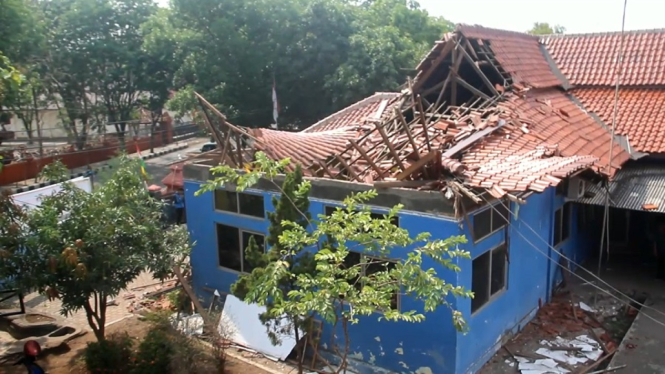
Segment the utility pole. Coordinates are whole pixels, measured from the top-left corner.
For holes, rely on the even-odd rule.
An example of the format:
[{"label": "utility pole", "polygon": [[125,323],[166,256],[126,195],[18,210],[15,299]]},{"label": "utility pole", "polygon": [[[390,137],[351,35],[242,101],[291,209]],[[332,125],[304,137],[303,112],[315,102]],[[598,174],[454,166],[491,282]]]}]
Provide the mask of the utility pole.
[{"label": "utility pole", "polygon": [[31,85],[32,96],[33,102],[34,116],[36,124],[37,130],[40,157],[43,157],[43,142],[40,123],[39,113],[39,109],[37,105],[37,96],[36,91],[34,87],[34,85]]}]

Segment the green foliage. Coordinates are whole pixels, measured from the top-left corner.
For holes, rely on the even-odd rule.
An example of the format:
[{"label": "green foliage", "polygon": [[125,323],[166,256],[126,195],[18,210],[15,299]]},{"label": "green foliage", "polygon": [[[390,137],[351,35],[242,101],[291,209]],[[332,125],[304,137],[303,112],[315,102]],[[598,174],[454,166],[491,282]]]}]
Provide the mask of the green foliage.
[{"label": "green foliage", "polygon": [[0,49],[0,104],[6,104],[5,100],[8,93],[19,90],[26,78],[13,66],[11,61],[7,56],[3,55]]},{"label": "green foliage", "polygon": [[84,358],[86,366],[89,372],[94,373],[121,374],[128,374],[131,367],[132,357],[132,340],[127,333],[117,335],[113,335],[107,340],[89,343],[84,352]]},{"label": "green foliage", "polygon": [[173,344],[169,330],[172,327],[162,324],[156,324],[150,329],[138,348],[136,355],[135,365],[130,374],[161,374],[168,373],[173,351]]},{"label": "green foliage", "polygon": [[526,32],[534,35],[544,35],[561,34],[565,33],[566,29],[565,27],[559,25],[551,26],[547,23],[536,22],[531,29]]},{"label": "green foliage", "polygon": [[49,181],[61,181],[66,179],[69,175],[69,169],[58,159],[57,159],[51,163],[44,166],[40,172],[37,177],[38,180]]},{"label": "green foliage", "polygon": [[194,2],[187,0],[173,0],[170,22],[171,29],[155,31],[151,37],[151,45],[165,45],[179,63],[174,75],[174,87],[191,87],[221,109],[233,123],[253,127],[262,126],[272,122],[271,88],[274,77],[281,108],[280,123],[296,126],[308,125],[343,107],[378,91],[397,90],[410,71],[443,33],[452,29],[452,24],[444,19],[432,17],[414,3],[407,4],[404,0],[380,0],[369,2],[340,0],[202,0]]},{"label": "green foliage", "polygon": [[[469,252],[459,249],[459,245],[466,243],[464,236],[455,236],[444,240],[431,238],[431,234],[423,232],[413,238],[408,231],[392,224],[401,207],[397,205],[381,218],[373,218],[367,204],[378,195],[374,190],[349,195],[343,202],[343,206],[329,216],[320,215],[312,227],[304,223],[305,217],[271,222],[271,236],[278,233],[276,244],[279,255],[262,259],[262,267],[254,269],[249,276],[243,276],[235,288],[236,292],[241,291],[245,301],[268,306],[264,320],[278,320],[284,316],[299,316],[303,319],[316,314],[333,325],[342,327],[346,337],[345,345],[340,352],[344,362],[349,352],[348,325],[358,323],[360,316],[378,315],[380,319],[391,321],[422,322],[427,314],[443,306],[451,309],[453,326],[465,332],[466,324],[460,312],[453,309],[448,297],[473,297],[472,292],[445,282],[429,264],[436,263],[446,271],[457,272],[461,270],[457,263],[461,259],[470,259]],[[271,180],[288,161],[277,162],[268,160],[264,154],[258,153],[255,161],[241,174],[224,165],[212,169],[217,178],[207,183],[197,193],[211,190],[232,182],[240,190],[249,187],[262,177]],[[296,258],[305,251],[314,248],[313,270],[302,271],[292,264],[291,258]],[[423,310],[402,310],[395,305],[395,294],[422,301]],[[294,197],[307,198],[302,192],[309,191],[309,182],[304,181],[289,187]],[[406,259],[392,252],[408,248]],[[284,286],[286,281],[289,287],[287,292]],[[272,228],[277,223],[281,228]]]},{"label": "green foliage", "polygon": [[[306,229],[310,224],[309,201],[308,197],[310,188],[309,183],[303,183],[303,176],[301,167],[297,166],[295,171],[288,173],[280,189],[281,194],[280,198],[273,197],[272,201],[275,211],[267,213],[270,224],[269,233],[265,243],[269,246],[267,252],[257,246],[255,239],[251,236],[248,246],[245,250],[247,263],[253,268],[250,274],[243,274],[231,288],[232,293],[237,297],[251,303],[258,302],[248,297],[252,289],[256,288],[265,275],[265,269],[271,262],[283,260],[287,262],[289,267],[294,275],[315,272],[315,265],[312,255],[308,252],[303,252],[301,248],[289,248],[280,243],[280,238],[288,228],[281,223],[287,221]],[[294,327],[303,328],[310,315],[296,315],[276,316],[270,310],[273,304],[267,301],[266,305],[268,310],[259,317],[266,327],[270,338],[273,344],[279,344],[282,336],[295,333],[297,339],[300,335]],[[282,295],[286,296],[297,287],[293,281],[294,277],[285,277],[277,282]]]},{"label": "green foliage", "polygon": [[9,202],[0,203],[0,227],[7,227],[8,237],[1,242],[3,259],[0,263],[0,279],[12,279],[13,286],[25,290],[35,289],[61,301],[63,315],[83,308],[98,340],[103,340],[107,299],[115,296],[143,271],[151,271],[156,278],[163,279],[171,274],[173,264],[186,256],[191,246],[185,227],[176,227],[165,230],[160,221],[163,203],[150,198],[140,175],[138,161],[122,155],[119,167],[115,169],[112,178],[91,193],[84,192],[70,183],[64,183],[60,192],[43,198],[41,205],[27,212],[15,212],[16,208]]}]

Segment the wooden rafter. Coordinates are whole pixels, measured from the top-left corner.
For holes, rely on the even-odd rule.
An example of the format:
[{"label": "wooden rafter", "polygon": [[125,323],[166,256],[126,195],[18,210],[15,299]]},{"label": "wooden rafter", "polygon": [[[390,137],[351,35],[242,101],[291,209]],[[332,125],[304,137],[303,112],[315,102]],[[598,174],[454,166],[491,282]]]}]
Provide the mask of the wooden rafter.
[{"label": "wooden rafter", "polygon": [[[477,65],[473,58],[472,58],[464,47],[460,47],[459,50],[464,58],[472,67],[494,96],[498,96],[499,92],[495,88],[487,77]],[[470,45],[465,38],[463,39],[470,48]]]}]

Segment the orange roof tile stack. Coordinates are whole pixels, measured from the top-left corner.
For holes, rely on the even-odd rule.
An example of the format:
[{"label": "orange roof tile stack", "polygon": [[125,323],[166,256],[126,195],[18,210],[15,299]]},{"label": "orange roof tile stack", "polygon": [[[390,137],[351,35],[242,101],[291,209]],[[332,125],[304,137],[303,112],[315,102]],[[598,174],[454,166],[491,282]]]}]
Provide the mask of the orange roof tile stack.
[{"label": "orange roof tile stack", "polygon": [[[631,149],[647,153],[665,153],[665,89],[627,87],[620,89],[615,134],[626,136]],[[603,122],[611,126],[613,120],[615,91],[615,87],[604,87],[600,88],[590,88],[576,89],[571,92],[583,103],[586,109],[597,114]]]},{"label": "orange roof tile stack", "polygon": [[542,88],[559,86],[563,84],[553,73],[541,50],[540,44],[537,36],[517,32],[487,28],[480,26],[460,25],[457,30],[461,32],[466,38],[488,41],[491,49],[497,60],[506,71],[512,75],[513,82],[527,87]]},{"label": "orange roof tile stack", "polygon": [[[506,102],[499,104],[514,110],[520,118],[526,118],[533,125],[532,129],[534,133],[547,143],[557,145],[563,156],[570,156],[591,155],[598,159],[595,170],[606,172],[609,155],[610,134],[590,116],[576,105],[564,92],[555,89],[527,92],[522,95],[511,95]],[[613,160],[613,170],[608,174],[613,175],[617,168],[631,157],[615,142],[612,154]]]},{"label": "orange roof tile stack", "polygon": [[[621,40],[621,33],[609,33],[547,36],[542,38],[540,43],[544,44],[558,66],[572,84],[580,86],[613,86],[616,82],[616,70]],[[621,85],[665,85],[665,30],[647,30],[645,31],[630,31],[625,34],[624,45],[624,68],[621,81]]]}]

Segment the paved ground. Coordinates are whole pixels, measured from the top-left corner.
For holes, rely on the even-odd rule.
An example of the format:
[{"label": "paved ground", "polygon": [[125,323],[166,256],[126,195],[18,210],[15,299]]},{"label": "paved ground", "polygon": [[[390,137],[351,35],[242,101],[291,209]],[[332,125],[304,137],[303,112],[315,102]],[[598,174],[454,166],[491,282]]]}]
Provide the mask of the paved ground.
[{"label": "paved ground", "polygon": [[[132,315],[128,310],[128,307],[131,302],[145,293],[156,290],[160,285],[158,280],[154,279],[149,273],[144,273],[138,276],[128,287],[127,290],[122,291],[115,299],[118,305],[107,306],[107,326]],[[36,312],[60,315],[61,305],[60,300],[55,300],[49,301],[46,296],[41,295],[35,292],[26,296],[24,299],[26,308]],[[67,317],[67,322],[83,329],[90,330],[85,314],[82,310]],[[135,296],[131,299],[126,299],[125,296],[132,294]]]}]

